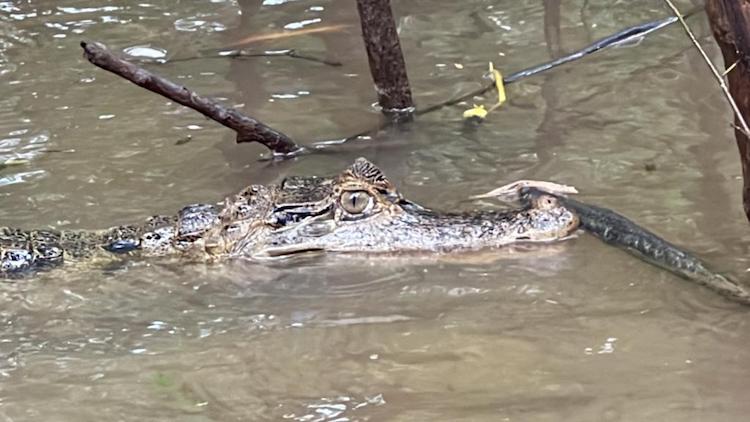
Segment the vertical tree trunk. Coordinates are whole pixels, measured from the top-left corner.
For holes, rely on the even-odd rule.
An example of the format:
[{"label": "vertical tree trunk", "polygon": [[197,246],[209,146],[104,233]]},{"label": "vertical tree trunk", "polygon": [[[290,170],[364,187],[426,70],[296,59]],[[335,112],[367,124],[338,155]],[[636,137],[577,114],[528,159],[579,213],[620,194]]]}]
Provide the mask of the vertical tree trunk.
[{"label": "vertical tree trunk", "polygon": [[369,64],[380,106],[385,114],[396,119],[404,118],[409,119],[414,110],[414,106],[406,70],[406,67],[398,36],[395,22],[390,5],[390,0],[357,0],[357,4],[363,36],[368,56]]},{"label": "vertical tree trunk", "polygon": [[[706,8],[714,37],[721,50],[726,69],[735,64],[737,65],[728,73],[728,81],[730,92],[746,121],[750,118],[750,0],[706,0]],[[739,130],[735,130],[735,136],[740,154],[743,178],[743,205],[746,216],[750,221],[750,147],[748,137]],[[739,124],[735,117],[735,125]]]}]

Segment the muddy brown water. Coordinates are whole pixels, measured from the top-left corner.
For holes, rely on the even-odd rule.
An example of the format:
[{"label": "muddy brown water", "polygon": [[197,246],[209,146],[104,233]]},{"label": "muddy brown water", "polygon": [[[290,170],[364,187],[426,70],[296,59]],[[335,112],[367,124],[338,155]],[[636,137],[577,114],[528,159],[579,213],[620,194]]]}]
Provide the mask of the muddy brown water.
[{"label": "muddy brown water", "polygon": [[[356,258],[310,256],[277,263],[232,262],[216,265],[134,262],[55,271],[0,285],[0,421],[202,420],[391,421],[745,421],[750,410],[750,328],[748,311],[584,235],[553,245],[442,259],[434,257]],[[0,170],[0,222],[8,226],[90,229],[137,221],[151,214],[173,212],[188,203],[217,201],[250,183],[274,182],[289,174],[332,174],[360,155],[377,162],[410,198],[437,209],[471,208],[464,199],[518,178],[551,180],[578,186],[584,200],[616,209],[679,244],[699,252],[718,269],[748,278],[750,231],[740,207],[740,169],[723,98],[679,28],[669,28],[632,47],[611,50],[511,86],[508,103],[479,128],[464,128],[457,107],[422,116],[408,132],[383,134],[375,141],[363,140],[336,151],[277,164],[259,161],[261,146],[233,144],[232,132],[91,66],[81,58],[79,40],[98,40],[140,56],[187,58],[256,34],[343,24],[342,30],[254,43],[254,51],[290,49],[344,63],[338,68],[286,57],[194,60],[147,64],[149,68],[233,104],[304,142],[355,133],[378,119],[351,0],[164,2],[98,1],[0,1],[0,158],[29,161]],[[620,28],[668,15],[659,1],[565,1],[560,14],[560,41],[545,42],[545,12],[555,33],[553,13],[542,1],[408,1],[393,1],[417,103],[422,107],[477,87],[489,60],[508,73],[548,59],[551,52],[572,50]],[[689,21],[710,46],[704,15]]]}]

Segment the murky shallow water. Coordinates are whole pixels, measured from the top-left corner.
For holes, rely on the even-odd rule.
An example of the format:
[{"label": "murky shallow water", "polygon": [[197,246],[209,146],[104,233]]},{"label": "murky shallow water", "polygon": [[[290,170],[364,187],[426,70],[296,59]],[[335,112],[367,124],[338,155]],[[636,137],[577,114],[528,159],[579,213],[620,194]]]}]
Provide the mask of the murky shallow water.
[{"label": "murky shallow water", "polygon": [[[211,266],[145,262],[49,273],[0,286],[0,412],[2,420],[338,420],[576,420],[744,420],[750,409],[746,391],[750,388],[748,312],[604,245],[586,235],[564,243],[488,256],[375,259],[314,256],[273,264],[237,262]],[[478,129],[463,128],[459,109],[451,108],[422,117],[410,131],[281,164],[258,161],[260,146],[234,144],[230,132],[91,66],[80,57],[79,40],[102,40],[114,48],[185,58],[260,33],[320,25],[354,25],[333,32],[257,43],[256,50],[294,48],[309,55],[341,61],[340,69],[283,57],[237,60],[192,60],[148,66],[204,93],[223,98],[305,143],[354,133],[375,123],[374,101],[351,1],[181,2],[0,2],[0,160],[17,157],[30,163],[0,170],[1,224],[26,227],[100,228],[174,211],[186,203],[218,200],[249,183],[266,183],[290,174],[331,174],[361,154],[380,164],[410,198],[436,208],[465,207],[464,198],[518,178],[552,179],[577,186],[587,201],[613,207],[682,245],[700,252],[720,269],[745,276],[750,235],[739,204],[739,167],[722,98],[678,28],[667,29],[635,47],[613,50],[509,87],[510,103]],[[476,87],[488,59],[509,73],[547,59],[543,1],[409,1],[394,1],[416,99],[422,107]],[[667,15],[658,1],[565,3],[561,20],[562,49],[572,50],[623,27]],[[708,34],[701,18],[690,21],[700,33]]]}]

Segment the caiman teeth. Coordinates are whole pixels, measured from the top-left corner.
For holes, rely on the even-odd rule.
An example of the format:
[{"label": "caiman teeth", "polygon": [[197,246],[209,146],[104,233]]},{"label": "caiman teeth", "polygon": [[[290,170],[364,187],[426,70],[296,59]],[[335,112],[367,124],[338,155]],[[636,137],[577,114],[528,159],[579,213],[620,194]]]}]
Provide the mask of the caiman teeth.
[{"label": "caiman teeth", "polygon": [[301,244],[297,244],[293,245],[288,245],[267,247],[253,255],[253,258],[260,259],[276,258],[305,253],[324,252],[325,249],[317,246]]}]

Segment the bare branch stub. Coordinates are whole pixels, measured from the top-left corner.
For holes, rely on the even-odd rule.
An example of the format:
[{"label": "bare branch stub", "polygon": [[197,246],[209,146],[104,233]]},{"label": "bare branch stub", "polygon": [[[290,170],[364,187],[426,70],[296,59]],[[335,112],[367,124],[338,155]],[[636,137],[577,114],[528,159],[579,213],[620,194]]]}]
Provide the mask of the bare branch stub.
[{"label": "bare branch stub", "polygon": [[[727,75],[730,93],[736,103],[740,113],[747,122],[750,118],[750,0],[706,0],[706,9],[714,37],[721,50],[726,68],[735,64],[737,65]],[[743,178],[743,206],[746,216],[750,221],[750,141],[746,135],[737,116],[735,116],[735,137],[740,155]]]},{"label": "bare branch stub", "polygon": [[371,74],[375,85],[379,103],[384,113],[397,119],[401,117],[410,117],[414,109],[414,105],[406,70],[406,66],[389,0],[357,0],[358,9],[363,37],[367,52]]},{"label": "bare branch stub", "polygon": [[237,133],[237,142],[259,142],[271,150],[274,154],[283,155],[295,155],[305,150],[297,145],[292,139],[280,132],[246,115],[231,107],[225,106],[210,98],[201,96],[185,87],[137,66],[115,55],[102,44],[81,42],[85,58],[93,64],[103,69],[116,74],[139,86],[161,95],[184,106],[188,107],[233,130]]}]

